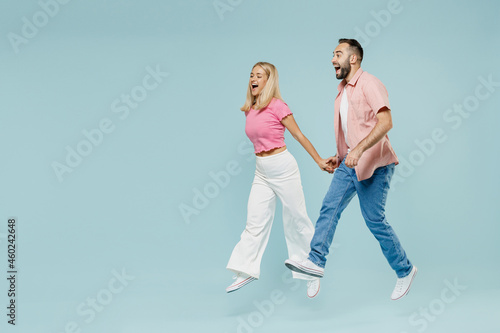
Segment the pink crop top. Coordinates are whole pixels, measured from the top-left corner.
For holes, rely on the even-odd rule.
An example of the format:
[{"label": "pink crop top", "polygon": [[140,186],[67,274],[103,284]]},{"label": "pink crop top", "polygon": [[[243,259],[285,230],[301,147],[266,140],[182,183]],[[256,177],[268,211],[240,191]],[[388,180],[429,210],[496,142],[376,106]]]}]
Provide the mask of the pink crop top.
[{"label": "pink crop top", "polygon": [[281,122],[281,120],[292,113],[286,103],[276,98],[273,98],[266,108],[259,110],[255,110],[252,108],[247,112],[245,112],[246,120],[245,130],[246,134],[253,144],[255,152],[256,153],[267,151],[285,146],[284,137],[285,126]]}]

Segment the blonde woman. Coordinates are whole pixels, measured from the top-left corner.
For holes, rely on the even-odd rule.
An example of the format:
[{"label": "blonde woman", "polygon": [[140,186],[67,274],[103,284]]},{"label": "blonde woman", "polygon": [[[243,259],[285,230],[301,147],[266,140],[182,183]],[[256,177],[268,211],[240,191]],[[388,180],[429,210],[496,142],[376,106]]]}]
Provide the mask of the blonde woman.
[{"label": "blonde woman", "polygon": [[[321,158],[311,143],[301,132],[290,110],[281,97],[279,86],[278,73],[274,65],[264,62],[258,62],[252,69],[248,86],[246,102],[241,110],[245,112],[246,120],[245,132],[254,145],[256,157],[256,169],[248,203],[246,227],[232,253],[227,268],[236,273],[235,280],[225,291],[232,292],[259,278],[261,260],[269,238],[275,210],[276,198],[282,201],[284,231],[289,257],[293,260],[307,258],[314,229],[306,211],[306,206],[298,166],[295,159],[287,149],[284,140],[285,127],[311,156],[323,171],[333,172],[333,165],[329,160]],[[294,278],[308,280],[307,296],[313,298],[318,294],[320,286],[319,279],[299,272],[292,272]]]}]

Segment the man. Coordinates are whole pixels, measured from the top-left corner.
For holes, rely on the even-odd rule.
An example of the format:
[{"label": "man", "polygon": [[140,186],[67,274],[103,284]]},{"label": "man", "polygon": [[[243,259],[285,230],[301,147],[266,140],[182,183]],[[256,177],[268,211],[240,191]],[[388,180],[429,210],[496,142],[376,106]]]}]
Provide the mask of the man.
[{"label": "man", "polygon": [[338,94],[335,101],[334,123],[337,148],[336,156],[329,158],[335,170],[331,185],[324,199],[311,244],[311,250],[307,259],[301,262],[288,260],[284,263],[289,269],[318,277],[323,277],[326,261],[338,221],[343,211],[354,196],[358,195],[362,214],[368,227],[380,244],[382,251],[398,278],[391,296],[393,300],[399,299],[407,294],[417,270],[409,261],[394,231],[385,218],[385,204],[391,178],[398,160],[387,135],[392,126],[391,112],[386,88],[377,78],[361,69],[363,50],[359,42],[353,39],[340,39],[333,56],[332,63],[335,68],[337,79],[342,80],[338,87]]}]

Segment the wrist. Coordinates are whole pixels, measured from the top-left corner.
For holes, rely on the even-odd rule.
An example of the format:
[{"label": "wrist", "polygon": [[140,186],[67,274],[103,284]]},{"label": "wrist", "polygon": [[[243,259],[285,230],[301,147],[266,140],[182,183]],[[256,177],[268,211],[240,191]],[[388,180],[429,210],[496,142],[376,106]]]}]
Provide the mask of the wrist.
[{"label": "wrist", "polygon": [[364,153],[365,149],[366,150],[363,144],[361,142],[359,145],[355,147],[352,151],[355,151],[360,154]]}]

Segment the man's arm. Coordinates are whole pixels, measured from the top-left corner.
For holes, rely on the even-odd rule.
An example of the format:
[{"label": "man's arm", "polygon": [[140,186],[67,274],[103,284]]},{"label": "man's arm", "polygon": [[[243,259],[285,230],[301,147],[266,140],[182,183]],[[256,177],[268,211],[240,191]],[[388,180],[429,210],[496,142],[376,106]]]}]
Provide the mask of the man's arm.
[{"label": "man's arm", "polygon": [[376,115],[378,122],[369,134],[348,154],[345,161],[345,165],[350,168],[352,168],[356,166],[363,153],[367,150],[372,147],[382,139],[389,131],[392,127],[392,120],[391,111],[386,107],[380,110]]}]

